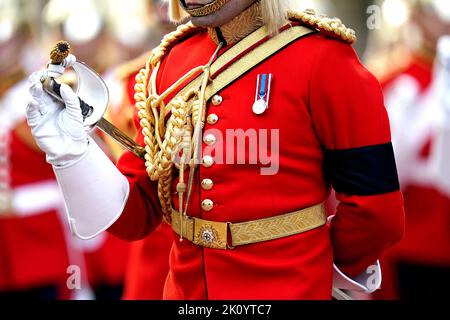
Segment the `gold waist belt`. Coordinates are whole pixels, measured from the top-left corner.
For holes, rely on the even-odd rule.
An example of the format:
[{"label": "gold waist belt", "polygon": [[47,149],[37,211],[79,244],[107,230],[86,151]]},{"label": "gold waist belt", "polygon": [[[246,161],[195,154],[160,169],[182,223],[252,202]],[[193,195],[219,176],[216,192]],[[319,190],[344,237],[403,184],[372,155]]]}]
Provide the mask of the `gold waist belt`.
[{"label": "gold waist belt", "polygon": [[290,236],[299,234],[324,226],[327,222],[327,215],[323,204],[315,206],[291,213],[269,218],[234,224],[208,221],[196,218],[185,216],[174,210],[172,218],[172,229],[181,237],[199,246],[221,250],[232,249],[236,247],[246,245],[279,239]]}]

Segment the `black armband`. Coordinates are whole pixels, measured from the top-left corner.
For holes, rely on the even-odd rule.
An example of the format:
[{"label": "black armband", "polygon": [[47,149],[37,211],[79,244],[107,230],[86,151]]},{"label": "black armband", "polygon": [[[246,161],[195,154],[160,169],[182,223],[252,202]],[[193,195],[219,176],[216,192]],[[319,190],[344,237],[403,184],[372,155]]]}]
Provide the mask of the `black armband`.
[{"label": "black armband", "polygon": [[384,194],[399,191],[400,187],[393,147],[391,143],[386,144],[366,147],[344,150],[326,150],[325,154],[324,171],[326,176],[331,182],[333,187],[337,192],[351,195],[366,196]]}]

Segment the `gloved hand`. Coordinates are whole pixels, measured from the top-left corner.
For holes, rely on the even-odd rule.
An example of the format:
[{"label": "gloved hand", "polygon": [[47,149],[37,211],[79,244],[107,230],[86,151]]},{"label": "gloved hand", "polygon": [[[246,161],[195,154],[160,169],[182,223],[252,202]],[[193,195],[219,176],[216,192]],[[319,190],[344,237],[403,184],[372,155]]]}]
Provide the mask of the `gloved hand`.
[{"label": "gloved hand", "polygon": [[48,70],[35,73],[30,78],[30,100],[27,110],[28,123],[39,146],[47,155],[47,161],[54,166],[54,171],[64,198],[66,205],[68,220],[73,234],[82,239],[90,239],[105,231],[119,219],[126,205],[130,191],[130,186],[128,180],[116,167],[84,129],[82,113],[78,97],[68,86],[62,85],[60,90],[64,104],[54,100],[50,95],[45,92],[40,81],[42,76],[47,74],[56,78],[63,73],[65,68],[75,61],[74,56],[69,56],[61,66],[49,65]]},{"label": "gloved hand", "polygon": [[87,153],[89,141],[88,136],[83,126],[83,118],[78,97],[76,95],[68,85],[61,85],[61,96],[66,106],[52,98],[49,94],[44,91],[43,86],[40,80],[43,75],[46,75],[47,70],[33,73],[29,79],[30,83],[30,101],[27,108],[27,119],[33,135],[39,147],[46,153],[48,162],[56,167],[67,167],[77,162]]}]

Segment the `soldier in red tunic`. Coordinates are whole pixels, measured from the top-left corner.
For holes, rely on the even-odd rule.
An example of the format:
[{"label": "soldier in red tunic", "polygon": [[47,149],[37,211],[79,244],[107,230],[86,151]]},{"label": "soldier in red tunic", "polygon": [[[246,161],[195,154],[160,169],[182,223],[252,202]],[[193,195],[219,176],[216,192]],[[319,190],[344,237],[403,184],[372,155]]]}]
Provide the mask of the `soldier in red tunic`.
[{"label": "soldier in red tunic", "polygon": [[[6,135],[0,134],[0,139],[9,136],[7,140],[1,141],[0,168],[2,175],[0,182],[3,190],[0,194],[2,201],[8,201],[10,205],[0,207],[0,299],[43,299],[48,300],[67,298],[65,289],[67,277],[67,269],[70,264],[68,257],[68,247],[63,220],[63,199],[55,179],[52,168],[46,163],[44,155],[36,146],[27,126],[22,119],[11,128],[2,127],[1,131],[6,130]],[[5,113],[0,111],[3,125],[7,119]],[[3,179],[8,175],[8,181]]]},{"label": "soldier in red tunic", "polygon": [[[290,12],[283,1],[225,0],[171,1],[172,17],[177,20],[189,16],[193,19],[165,38],[136,78],[136,109],[140,128],[136,141],[146,148],[145,161],[128,152],[123,155],[117,169],[84,132],[79,100],[68,87],[61,87],[65,107],[46,94],[40,80],[46,76],[45,70],[31,76],[31,99],[28,109],[28,120],[36,140],[53,166],[64,194],[73,232],[82,239],[90,238],[105,230],[127,240],[143,239],[163,222],[172,224],[174,239],[164,294],[165,299],[331,299],[333,283],[335,287],[373,292],[380,286],[381,276],[377,260],[387,249],[402,238],[404,225],[403,199],[400,192],[387,115],[379,83],[360,63],[351,45],[356,36],[338,20],[316,15],[313,11]],[[335,216],[328,221],[323,206],[333,186],[340,202]]]},{"label": "soldier in red tunic", "polygon": [[[0,72],[2,76],[0,80],[0,300],[18,299],[54,299],[66,297],[67,268],[69,264],[69,250],[63,219],[64,202],[52,169],[45,160],[45,155],[37,146],[26,123],[25,110],[27,103],[26,93],[28,88],[26,80],[22,81],[26,77],[25,65],[18,54],[29,44],[29,22],[18,18],[14,14],[1,19],[9,18],[13,27],[10,34],[4,34],[0,41]],[[18,12],[20,8],[16,2],[9,2],[2,5],[2,11]]]}]

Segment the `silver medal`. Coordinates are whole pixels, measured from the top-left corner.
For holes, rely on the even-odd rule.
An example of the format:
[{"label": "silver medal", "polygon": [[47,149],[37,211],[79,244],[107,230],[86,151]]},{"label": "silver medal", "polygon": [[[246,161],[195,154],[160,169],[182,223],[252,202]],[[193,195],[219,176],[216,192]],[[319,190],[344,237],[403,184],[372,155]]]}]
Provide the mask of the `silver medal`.
[{"label": "silver medal", "polygon": [[265,113],[269,108],[270,93],[271,89],[272,79],[272,74],[260,74],[257,78],[257,84],[256,88],[255,101],[253,105],[253,113],[257,115],[261,115]]},{"label": "silver medal", "polygon": [[268,106],[268,105],[266,101],[262,99],[260,99],[256,101],[253,106],[253,112],[257,115],[261,115],[267,110]]}]

